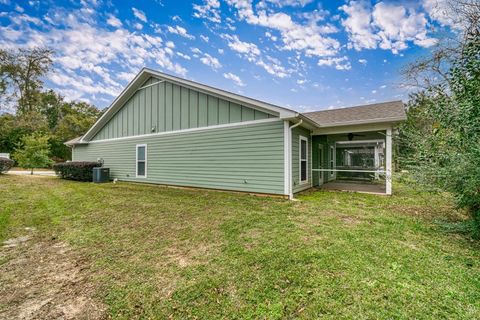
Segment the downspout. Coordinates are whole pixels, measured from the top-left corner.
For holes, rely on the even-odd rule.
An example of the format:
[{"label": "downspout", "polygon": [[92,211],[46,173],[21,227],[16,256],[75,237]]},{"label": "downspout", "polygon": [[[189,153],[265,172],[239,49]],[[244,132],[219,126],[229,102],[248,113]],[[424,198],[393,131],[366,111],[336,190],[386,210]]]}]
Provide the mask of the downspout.
[{"label": "downspout", "polygon": [[292,125],[289,127],[288,142],[288,146],[289,148],[288,153],[289,157],[288,166],[288,184],[289,196],[289,200],[293,200],[293,187],[292,166],[293,162],[292,155],[292,129],[302,124],[304,120],[300,119],[297,123]]}]

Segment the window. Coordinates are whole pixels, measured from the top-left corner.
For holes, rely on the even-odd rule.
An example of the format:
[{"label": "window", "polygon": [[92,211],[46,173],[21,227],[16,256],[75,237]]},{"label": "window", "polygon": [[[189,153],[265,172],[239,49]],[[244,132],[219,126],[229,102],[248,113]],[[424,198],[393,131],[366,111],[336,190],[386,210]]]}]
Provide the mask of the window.
[{"label": "window", "polygon": [[141,145],[137,145],[136,148],[136,177],[145,178],[146,178],[147,174],[147,145],[143,144]]},{"label": "window", "polygon": [[300,158],[300,183],[304,183],[308,181],[308,140],[306,137],[300,136]]}]

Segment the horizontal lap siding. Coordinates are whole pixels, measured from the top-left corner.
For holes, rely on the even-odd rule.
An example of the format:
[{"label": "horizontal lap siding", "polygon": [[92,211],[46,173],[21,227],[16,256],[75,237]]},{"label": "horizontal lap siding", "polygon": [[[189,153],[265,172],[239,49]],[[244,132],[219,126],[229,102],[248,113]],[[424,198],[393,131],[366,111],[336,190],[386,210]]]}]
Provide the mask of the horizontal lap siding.
[{"label": "horizontal lap siding", "polygon": [[270,118],[276,116],[209,95],[171,83],[167,81],[156,84],[159,80],[151,78],[143,86],[151,85],[136,92],[95,136],[92,140],[101,140],[160,132],[165,132],[233,123]]},{"label": "horizontal lap siding", "polygon": [[[121,180],[163,184],[221,189],[262,193],[283,194],[284,185],[284,158],[283,121],[275,121],[234,127],[211,129],[203,131],[181,133],[101,142],[77,146],[73,151],[73,160],[95,161],[99,158],[104,158],[105,166],[110,168],[112,177]],[[147,166],[147,178],[135,178],[135,160],[136,144],[147,144],[148,161]]]}]

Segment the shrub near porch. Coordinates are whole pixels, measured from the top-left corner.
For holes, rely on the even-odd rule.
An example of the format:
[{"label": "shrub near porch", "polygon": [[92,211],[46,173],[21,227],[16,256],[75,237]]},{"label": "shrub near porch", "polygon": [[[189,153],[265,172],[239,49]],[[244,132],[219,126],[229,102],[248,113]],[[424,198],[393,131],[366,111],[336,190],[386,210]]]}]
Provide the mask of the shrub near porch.
[{"label": "shrub near porch", "polygon": [[393,197],[382,197],[362,194],[317,192],[300,195],[298,202],[218,192],[192,191],[126,183],[100,185],[74,182],[52,178],[1,176],[0,191],[1,208],[0,241],[23,235],[25,227],[35,227],[37,231],[36,241],[54,238],[68,243],[86,258],[92,271],[91,282],[95,286],[98,298],[108,306],[107,312],[114,318],[320,318],[459,318],[472,319],[480,317],[479,246],[465,234],[447,231],[446,226],[465,219],[462,213],[454,210],[447,195],[419,194],[404,186],[398,186]]}]

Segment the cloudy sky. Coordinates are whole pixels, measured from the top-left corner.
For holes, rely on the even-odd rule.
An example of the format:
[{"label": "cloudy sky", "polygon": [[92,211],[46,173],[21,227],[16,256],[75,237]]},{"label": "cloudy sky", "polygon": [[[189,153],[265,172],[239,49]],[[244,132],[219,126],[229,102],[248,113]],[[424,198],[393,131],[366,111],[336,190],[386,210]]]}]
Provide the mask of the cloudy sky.
[{"label": "cloudy sky", "polygon": [[84,100],[103,108],[108,106],[129,81],[144,66],[301,111],[307,111],[408,98],[408,92],[402,87],[399,72],[405,64],[428,52],[451,27],[441,0],[397,1],[392,0],[376,1],[250,0],[196,0],[190,1],[168,0],[132,1],[99,0],[63,1],[44,0],[40,1],[0,0],[0,47],[7,48],[46,46],[55,50],[54,69],[46,78],[46,85],[59,91],[68,99]]}]

